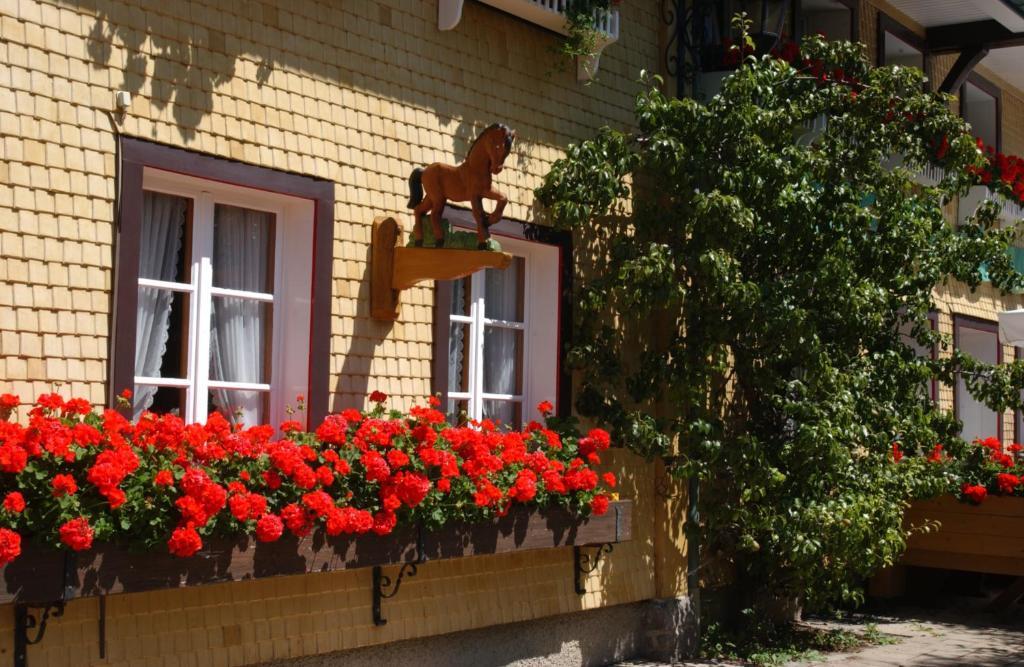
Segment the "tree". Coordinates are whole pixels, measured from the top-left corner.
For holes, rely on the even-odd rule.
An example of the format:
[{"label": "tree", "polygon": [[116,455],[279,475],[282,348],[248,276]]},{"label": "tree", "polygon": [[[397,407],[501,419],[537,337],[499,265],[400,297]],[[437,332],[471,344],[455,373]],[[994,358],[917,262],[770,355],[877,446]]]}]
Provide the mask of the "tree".
[{"label": "tree", "polygon": [[[663,457],[677,476],[699,476],[707,561],[729,564],[754,604],[773,597],[799,597],[809,604],[861,599],[861,582],[878,567],[895,562],[906,543],[901,517],[909,499],[939,494],[948,487],[942,466],[927,461],[936,442],[953,451],[963,446],[955,416],[934,404],[921,387],[933,377],[950,384],[958,372],[968,373],[970,389],[998,409],[1017,404],[1024,371],[1017,364],[996,370],[959,353],[927,323],[935,287],[953,279],[978,287],[984,266],[993,285],[1007,291],[1024,285],[1005,250],[1016,232],[998,229],[996,205],[984,204],[969,222],[955,227],[944,218],[943,205],[978,181],[988,166],[962,120],[950,111],[948,97],[924,92],[922,72],[912,68],[870,66],[860,45],[810,39],[787,57],[748,57],[708,104],[666,97],[655,78],[637,100],[635,132],[605,128],[555,163],[537,193],[554,225],[576,230],[593,263],[578,292],[574,340],[566,358],[580,379],[577,408],[612,425],[620,441],[649,456]],[[928,163],[943,166],[946,176],[937,187],[921,187],[912,174]],[[938,361],[916,356],[901,326],[921,345],[944,348]],[[825,130],[816,138],[807,128],[825,119]],[[897,464],[893,443],[910,455]]]}]

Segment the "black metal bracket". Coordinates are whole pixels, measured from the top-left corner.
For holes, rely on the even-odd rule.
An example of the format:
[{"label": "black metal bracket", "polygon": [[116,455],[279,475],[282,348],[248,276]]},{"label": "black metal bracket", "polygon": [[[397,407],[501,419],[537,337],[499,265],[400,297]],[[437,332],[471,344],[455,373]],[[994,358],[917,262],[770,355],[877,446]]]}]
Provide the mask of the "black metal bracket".
[{"label": "black metal bracket", "polygon": [[[74,596],[73,584],[76,573],[76,559],[73,553],[66,551],[63,565],[61,595],[58,600],[42,605],[32,605],[22,602],[14,603],[14,650],[13,663],[14,667],[27,667],[27,650],[28,646],[40,643],[44,637],[50,617],[58,618],[63,615],[67,601]],[[34,609],[42,610],[40,614],[32,613]],[[30,636],[31,630],[35,630],[34,635]]]},{"label": "black metal bracket", "polygon": [[423,531],[421,526],[417,532],[417,541],[415,559],[402,564],[395,578],[383,574],[381,566],[374,566],[372,571],[373,581],[372,585],[373,603],[372,608],[374,625],[381,626],[387,624],[387,619],[383,618],[381,606],[382,599],[396,596],[405,577],[415,577],[418,571],[418,566],[426,562],[423,538]]},{"label": "black metal bracket", "polygon": [[573,546],[574,574],[574,582],[575,592],[579,595],[583,595],[586,593],[585,582],[586,575],[594,572],[599,565],[603,555],[612,553],[613,547],[613,543],[605,543],[598,545],[592,555],[584,551],[587,547],[583,546]]}]

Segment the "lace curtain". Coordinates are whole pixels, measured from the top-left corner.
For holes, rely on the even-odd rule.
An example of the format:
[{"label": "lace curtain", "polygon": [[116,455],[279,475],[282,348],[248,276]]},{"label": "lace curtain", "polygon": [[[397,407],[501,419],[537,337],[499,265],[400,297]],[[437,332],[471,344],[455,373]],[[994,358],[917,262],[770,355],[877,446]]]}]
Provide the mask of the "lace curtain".
[{"label": "lace curtain", "polygon": [[[251,299],[214,296],[211,303],[210,362],[210,379],[233,382],[266,383],[270,379],[264,377],[265,355],[268,341],[269,304]],[[217,204],[214,219],[214,250],[213,254],[214,286],[261,293],[268,292],[268,278],[273,214]],[[233,423],[252,425],[262,423],[263,392],[219,389],[212,389],[213,404]]]},{"label": "lace curtain", "polygon": [[[187,208],[187,199],[148,191],[143,194],[143,205],[139,260],[139,277],[168,281],[176,281]],[[174,291],[140,286],[138,296],[136,332],[135,376],[161,377],[161,368],[169,335],[169,327]],[[136,418],[151,406],[158,387],[141,385],[134,388],[133,413]]]},{"label": "lace curtain", "polygon": [[[521,390],[517,371],[522,365],[522,331],[492,326],[486,326],[484,331],[483,364],[483,391],[487,393],[508,394],[520,394]],[[521,323],[522,315],[519,305],[521,301],[521,263],[517,261],[504,270],[487,269],[485,275],[485,313],[487,318]],[[484,401],[483,417],[500,420],[504,424],[517,427],[516,404],[508,401]]]}]

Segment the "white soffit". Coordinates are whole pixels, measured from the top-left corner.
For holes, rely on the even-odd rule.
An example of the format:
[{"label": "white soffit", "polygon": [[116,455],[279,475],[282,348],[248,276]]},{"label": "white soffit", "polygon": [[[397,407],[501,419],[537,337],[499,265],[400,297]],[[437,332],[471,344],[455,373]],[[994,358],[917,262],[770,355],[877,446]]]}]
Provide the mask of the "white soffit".
[{"label": "white soffit", "polygon": [[992,49],[989,53],[979,64],[1008,82],[1020,91],[1024,91],[1024,46],[1016,46],[997,49]]},{"label": "white soffit", "polygon": [[989,20],[996,20],[1012,32],[1024,32],[1024,18],[1002,0],[890,0],[891,5],[922,26],[929,27]]}]

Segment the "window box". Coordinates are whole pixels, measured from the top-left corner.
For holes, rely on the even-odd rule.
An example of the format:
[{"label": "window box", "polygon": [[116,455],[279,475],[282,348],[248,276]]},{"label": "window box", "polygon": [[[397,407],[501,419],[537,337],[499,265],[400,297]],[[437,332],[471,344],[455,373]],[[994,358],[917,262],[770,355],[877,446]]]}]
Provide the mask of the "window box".
[{"label": "window box", "polygon": [[[270,577],[402,564],[416,562],[419,549],[422,562],[463,557],[570,546],[598,545],[628,541],[632,538],[632,501],[612,501],[606,514],[582,519],[560,509],[538,510],[517,506],[504,517],[487,524],[446,526],[437,532],[420,531],[414,526],[399,527],[389,536],[367,535],[330,538],[320,531],[301,541],[290,535],[272,543],[259,543],[252,539],[210,539],[200,552],[191,558],[177,558],[163,551],[135,552],[110,545],[99,545],[90,551],[79,553],[46,549],[26,543],[23,555],[3,568],[0,604],[12,603],[40,605],[76,598],[184,587]],[[573,573],[567,564],[567,578]]]},{"label": "window box", "polygon": [[[508,13],[562,35],[567,35],[566,20],[566,0],[480,0],[485,3]],[[582,81],[591,79],[597,72],[601,52],[604,48],[618,40],[620,16],[617,9],[612,9],[606,12],[595,13],[595,26],[604,38],[599,40],[595,54],[577,64],[577,78]],[[461,20],[465,0],[439,0],[438,9],[438,30],[446,31],[454,29]]]},{"label": "window box", "polygon": [[906,512],[905,521],[907,525],[919,526],[929,521],[940,521],[941,527],[928,533],[915,533],[910,538],[901,564],[1017,576],[1024,576],[1024,498],[991,496],[979,505],[963,504],[950,495],[941,498],[914,502]]}]

